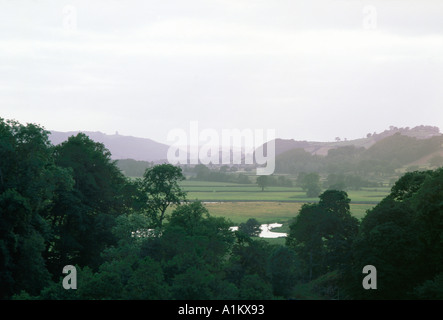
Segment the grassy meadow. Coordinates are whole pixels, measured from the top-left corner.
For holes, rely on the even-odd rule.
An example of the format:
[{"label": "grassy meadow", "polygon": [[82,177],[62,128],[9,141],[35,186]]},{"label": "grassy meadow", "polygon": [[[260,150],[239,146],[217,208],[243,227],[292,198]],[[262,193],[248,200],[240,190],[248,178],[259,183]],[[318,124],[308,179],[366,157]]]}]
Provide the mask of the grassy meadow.
[{"label": "grassy meadow", "polygon": [[[296,216],[304,203],[318,202],[318,198],[310,198],[306,197],[306,193],[298,187],[278,187],[274,186],[266,188],[263,192],[256,184],[243,184],[186,180],[180,183],[183,188],[188,194],[188,199],[192,201],[199,200],[203,202],[211,215],[223,217],[230,219],[235,225],[245,222],[250,218],[255,218],[261,223],[280,223],[284,225],[280,228],[272,229],[276,232],[288,232],[291,220]],[[358,191],[349,191],[348,194],[351,201],[351,212],[355,217],[359,219],[363,218],[367,210],[374,206],[389,193],[390,189],[386,187],[380,188],[364,188]],[[267,239],[274,243],[284,242],[283,238]]]}]

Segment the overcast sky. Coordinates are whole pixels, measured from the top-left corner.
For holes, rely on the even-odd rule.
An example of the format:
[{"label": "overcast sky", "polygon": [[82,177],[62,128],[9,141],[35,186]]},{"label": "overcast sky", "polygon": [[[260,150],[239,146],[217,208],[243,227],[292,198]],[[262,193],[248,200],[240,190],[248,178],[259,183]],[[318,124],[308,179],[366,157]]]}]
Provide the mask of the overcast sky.
[{"label": "overcast sky", "polygon": [[333,141],[336,136],[351,139],[363,137],[369,132],[381,132],[390,126],[411,127],[422,124],[443,127],[443,0],[326,1],[256,0],[66,1],[24,1],[0,0],[0,117],[39,124],[50,130],[64,131],[85,130],[150,138],[165,143],[169,130],[176,128],[188,130],[190,121],[198,121],[200,129],[275,129],[277,137],[300,140]]}]

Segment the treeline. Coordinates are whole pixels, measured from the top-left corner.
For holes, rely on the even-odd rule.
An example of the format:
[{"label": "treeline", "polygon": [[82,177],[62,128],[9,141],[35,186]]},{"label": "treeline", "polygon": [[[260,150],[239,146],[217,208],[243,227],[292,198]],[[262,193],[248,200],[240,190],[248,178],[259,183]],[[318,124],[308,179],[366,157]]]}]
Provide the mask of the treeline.
[{"label": "treeline", "polygon": [[[329,190],[320,195],[319,204],[305,204],[291,225],[287,240],[287,246],[293,249],[307,268],[303,273],[310,279],[328,279],[325,285],[318,289],[327,297],[334,299],[443,299],[443,243],[441,239],[443,232],[443,167],[437,170],[407,173],[396,182],[388,196],[366,214],[361,223],[351,215],[349,206],[350,200],[345,191]],[[369,265],[375,267],[377,288],[367,290],[362,287],[363,268]]]},{"label": "treeline", "polygon": [[329,150],[326,156],[313,155],[303,149],[293,149],[281,154],[276,157],[276,173],[282,173],[297,174],[301,172],[316,172],[328,174],[333,173],[337,174],[342,173],[353,174],[362,176],[373,175],[388,175],[392,174],[398,169],[425,156],[440,150],[442,150],[443,136],[436,136],[426,139],[418,139],[397,133],[377,142],[368,149],[362,147],[350,146],[339,147],[334,149]]},{"label": "treeline", "polygon": [[248,176],[242,173],[234,173],[238,170],[235,166],[231,167],[231,168],[225,165],[215,169],[209,169],[206,165],[202,164],[198,164],[191,168],[185,168],[188,170],[184,171],[193,175],[188,180],[208,181],[215,182],[226,182],[244,184],[250,184],[252,183]]},{"label": "treeline", "polygon": [[135,195],[137,191],[136,185],[126,179],[110,158],[111,154],[102,144],[96,143],[83,134],[70,137],[68,141],[56,146],[51,145],[48,139],[48,132],[34,124],[22,125],[14,121],[6,121],[0,118],[0,298],[7,299],[22,291],[36,296],[52,281],[59,278],[64,265],[74,265],[87,266],[95,270],[103,263],[101,254],[106,248],[117,244],[118,238],[112,233],[117,217],[128,213],[137,208]]},{"label": "treeline", "polygon": [[[142,179],[130,180],[125,178],[102,144],[93,141],[81,133],[56,146],[50,145],[47,131],[34,124],[25,125],[0,119],[0,299],[270,299],[287,297],[297,278],[297,260],[293,251],[283,246],[273,246],[262,240],[253,240],[244,232],[231,232],[231,222],[223,218],[211,217],[201,202],[188,203],[179,183],[184,177],[181,169],[168,164],[159,165],[146,169]],[[78,281],[76,290],[65,290],[62,285],[63,270],[68,264],[77,268]],[[172,205],[175,209],[169,215],[168,210]]]},{"label": "treeline", "polygon": [[[253,183],[248,175],[241,173],[236,173],[237,170],[236,167],[221,166],[220,168],[211,169],[205,165],[199,164],[192,168],[188,168],[186,172],[190,172],[194,174],[188,180],[204,181],[223,182],[227,182],[243,184],[249,184]],[[262,176],[262,178],[267,180],[261,182],[255,178],[255,182],[264,187],[274,186],[289,187],[293,186],[292,180],[282,175],[278,176],[271,175],[267,176]]]},{"label": "treeline", "polygon": [[124,175],[130,177],[142,177],[146,170],[146,169],[154,166],[154,162],[142,161],[130,159],[120,159],[116,161],[116,163],[117,167],[121,170]]},{"label": "treeline", "polygon": [[232,232],[229,228],[230,224],[227,220],[210,216],[202,204],[197,202],[180,206],[173,212],[159,235],[134,237],[131,231],[149,223],[143,216],[133,215],[119,217],[115,231],[119,238],[118,245],[109,248],[102,253],[103,262],[96,270],[86,266],[77,266],[77,290],[63,290],[62,281],[53,281],[36,296],[32,296],[25,292],[15,295],[15,299],[118,299],[131,300],[135,299],[162,300],[170,299],[185,300],[209,299],[213,300],[232,299],[274,299],[289,296],[298,276],[296,256],[292,250],[283,246],[272,246],[264,241],[253,241],[247,236]]}]

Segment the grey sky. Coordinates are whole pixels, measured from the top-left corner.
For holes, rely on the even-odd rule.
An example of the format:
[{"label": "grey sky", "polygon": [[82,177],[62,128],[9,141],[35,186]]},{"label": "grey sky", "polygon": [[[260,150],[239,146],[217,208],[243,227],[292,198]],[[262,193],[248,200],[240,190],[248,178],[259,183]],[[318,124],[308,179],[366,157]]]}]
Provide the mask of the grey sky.
[{"label": "grey sky", "polygon": [[188,130],[190,121],[198,121],[201,129],[275,129],[277,137],[323,141],[332,141],[336,136],[351,139],[365,136],[367,132],[382,131],[392,125],[402,127],[424,124],[443,127],[443,1],[395,0],[371,1],[346,0],[339,1],[237,0],[125,1],[0,1],[0,117],[42,124],[45,128],[59,131],[88,130],[151,138],[160,142],[166,142],[168,131],[174,128]]}]

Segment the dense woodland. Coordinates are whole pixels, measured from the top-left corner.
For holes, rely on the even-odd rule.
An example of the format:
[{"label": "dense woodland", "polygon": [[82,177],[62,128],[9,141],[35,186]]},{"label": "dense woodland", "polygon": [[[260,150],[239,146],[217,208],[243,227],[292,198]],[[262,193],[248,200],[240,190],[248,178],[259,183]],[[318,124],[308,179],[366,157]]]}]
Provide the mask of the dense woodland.
[{"label": "dense woodland", "polygon": [[[351,215],[348,194],[342,190],[329,189],[320,194],[318,203],[305,205],[294,216],[285,245],[274,245],[251,236],[246,225],[235,232],[230,230],[232,224],[228,219],[212,216],[200,202],[189,202],[179,183],[184,177],[182,169],[168,164],[155,165],[146,169],[140,179],[128,179],[121,172],[105,147],[81,133],[56,146],[50,144],[47,131],[39,126],[0,119],[0,299],[297,299],[310,299],[302,289],[310,286],[325,299],[443,299],[443,169],[409,172],[396,181],[389,196],[368,212],[361,222]],[[343,157],[356,159],[346,166],[354,171],[365,170],[364,162],[367,152],[378,153],[383,147],[371,151],[352,148],[341,149],[328,155],[340,164]],[[402,150],[403,137],[393,136],[399,152],[404,152],[401,158],[386,159],[379,163],[369,163],[366,167],[384,171],[386,163],[411,161],[410,150]],[[62,285],[64,265],[73,265],[77,267],[78,281],[77,290],[65,290]],[[362,286],[364,265],[374,265],[377,269],[378,290],[365,290]],[[343,170],[333,169],[332,161],[326,167],[329,173],[341,174]],[[416,148],[434,148],[434,140],[430,139],[427,145]],[[306,155],[307,163],[316,166],[311,155]],[[386,148],[393,148],[388,139]]]}]

